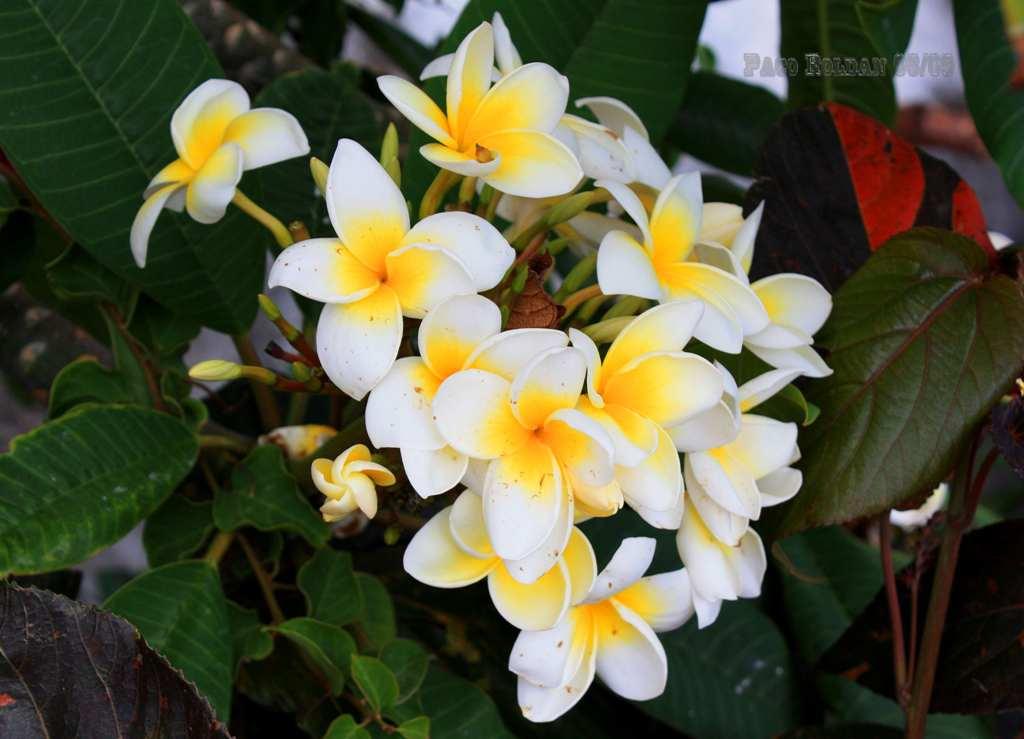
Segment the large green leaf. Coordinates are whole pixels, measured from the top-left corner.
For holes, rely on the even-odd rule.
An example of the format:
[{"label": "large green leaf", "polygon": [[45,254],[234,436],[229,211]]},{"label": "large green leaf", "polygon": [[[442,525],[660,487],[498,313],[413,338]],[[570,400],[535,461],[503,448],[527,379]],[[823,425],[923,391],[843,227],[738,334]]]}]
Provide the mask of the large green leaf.
[{"label": "large green leaf", "polygon": [[640,708],[682,732],[707,739],[737,737],[770,737],[796,725],[799,719],[799,696],[791,657],[782,633],[751,601],[724,604],[720,615],[713,625],[699,631],[694,621],[675,631],[659,635],[668,657],[669,672],[666,692],[655,700],[637,704]]},{"label": "large green leaf", "polygon": [[187,736],[191,739],[229,738],[224,724],[216,719],[209,704],[182,675],[150,647],[128,621],[50,592],[5,585],[0,586],[0,696],[4,696],[0,719],[0,737],[148,737]]},{"label": "large green leaf", "polygon": [[[893,82],[894,60],[890,54],[902,52],[903,48],[877,49],[875,41],[889,45],[901,40],[905,48],[908,38],[890,30],[894,25],[902,30],[902,25],[887,21],[887,13],[903,21],[904,6],[914,1],[866,4],[876,6],[858,13],[858,4],[849,0],[781,0],[782,37],[780,50],[783,57],[795,59],[799,67],[796,74],[789,75],[789,105],[794,108],[834,101],[851,106],[888,124],[893,122],[897,109]],[[853,59],[855,68],[848,74],[842,69],[829,70],[826,64],[845,63],[847,59]],[[870,35],[861,21],[862,16],[869,20]],[[859,67],[862,59],[868,64],[864,70]]]},{"label": "large green leaf", "polygon": [[430,719],[431,738],[436,739],[476,739],[481,736],[490,739],[508,739],[513,736],[505,727],[495,704],[481,689],[472,683],[440,668],[432,665],[419,692],[420,706]]},{"label": "large green leaf", "polygon": [[1024,132],[1021,123],[1024,113],[1024,89],[1010,85],[1017,63],[1017,55],[1006,34],[1000,0],[954,0],[954,8],[959,52],[967,104],[977,129],[989,152],[999,166],[1007,186],[1018,202],[1024,204]]},{"label": "large green leaf", "polygon": [[85,406],[12,441],[11,452],[0,456],[0,573],[28,573],[48,571],[75,564],[121,538],[160,504],[191,468],[197,453],[197,439],[180,421],[150,410],[120,406]]},{"label": "large green leaf", "polygon": [[223,75],[204,42],[175,0],[94,0],[86,5],[55,0],[0,0],[0,14],[4,19],[4,52],[0,58],[0,145],[38,199],[71,236],[107,267],[135,282],[165,305],[223,331],[237,332],[247,328],[256,311],[255,295],[262,283],[264,237],[257,226],[234,207],[217,227],[203,226],[167,211],[161,215],[150,241],[148,266],[143,272],[135,268],[128,247],[128,233],[148,180],[175,157],[169,132],[169,117],[186,94],[204,80]]},{"label": "large green leaf", "polygon": [[213,528],[212,503],[208,501],[194,502],[181,495],[173,495],[151,515],[146,520],[143,535],[143,542],[150,566],[154,567],[184,559],[194,553]]},{"label": "large green leaf", "polygon": [[293,618],[275,627],[276,632],[284,636],[305,651],[317,669],[328,683],[333,694],[339,694],[344,686],[350,663],[355,658],[356,646],[354,639],[342,628],[310,618]]},{"label": "large green leaf", "polygon": [[778,513],[776,536],[876,514],[935,486],[948,473],[963,442],[1019,373],[1024,355],[1024,334],[1018,328],[1024,320],[1024,300],[1019,285],[1008,277],[993,272],[985,252],[973,241],[950,232],[921,228],[896,236],[876,251],[836,294],[834,312],[819,337],[835,374],[809,385],[809,399],[821,408],[821,417],[800,436],[804,482],[802,491]]},{"label": "large green leaf", "polygon": [[104,608],[126,619],[138,627],[148,644],[157,650],[188,677],[210,701],[220,718],[226,721],[230,712],[234,667],[231,632],[226,604],[216,570],[205,561],[186,561],[163,566],[146,572],[127,583],[106,600]]},{"label": "large green leaf", "polygon": [[418,690],[424,679],[428,668],[430,656],[428,652],[416,642],[408,639],[396,639],[384,646],[380,653],[380,659],[393,673],[398,683],[399,693],[395,703],[401,703],[407,700]]},{"label": "large green leaf", "polygon": [[328,548],[324,548],[317,551],[311,559],[302,566],[297,576],[297,585],[306,597],[308,615],[326,623],[342,626],[360,617],[364,609],[362,594],[352,566],[352,559],[349,553]]}]

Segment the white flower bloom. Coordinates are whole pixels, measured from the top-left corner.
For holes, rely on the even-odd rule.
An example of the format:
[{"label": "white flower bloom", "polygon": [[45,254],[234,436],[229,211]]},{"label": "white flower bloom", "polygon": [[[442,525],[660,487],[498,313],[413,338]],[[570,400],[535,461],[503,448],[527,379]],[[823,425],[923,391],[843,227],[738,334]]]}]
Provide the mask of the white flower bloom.
[{"label": "white flower bloom", "polygon": [[581,601],[595,575],[596,565],[590,544],[579,530],[571,526],[572,515],[571,504],[563,513],[569,522],[538,551],[519,560],[503,560],[495,552],[484,523],[482,499],[467,489],[457,498],[455,503],[436,514],[416,534],[404,553],[404,566],[409,575],[426,584],[443,588],[463,587],[487,578],[489,592],[496,608],[505,619],[518,628],[532,630],[550,628],[560,621],[569,607]]},{"label": "white flower bloom", "polygon": [[165,167],[150,181],[143,194],[145,200],[132,225],[130,235],[131,252],[140,269],[146,265],[149,238],[160,211],[165,207],[180,212],[183,208],[198,223],[211,224],[222,219],[235,194],[242,172],[308,154],[308,141],[296,119],[287,112],[272,108],[250,109],[249,95],[238,83],[227,80],[211,78],[190,93],[174,112],[171,122],[171,135],[179,158]]},{"label": "white flower bloom", "polygon": [[739,353],[745,337],[763,330],[770,323],[765,308],[746,282],[726,269],[692,260],[700,231],[703,206],[699,172],[673,177],[659,195],[650,216],[635,193],[620,183],[603,180],[594,184],[608,190],[636,223],[643,238],[638,240],[625,231],[611,231],[603,239],[598,251],[597,270],[598,282],[604,294],[625,294],[667,302],[675,300],[698,300],[706,306],[694,335],[706,344],[723,351]]},{"label": "white flower bloom", "polygon": [[375,158],[353,140],[341,139],[331,164],[326,193],[328,212],[338,238],[313,238],[285,249],[277,258],[267,279],[270,286],[282,285],[312,299],[328,303],[321,315],[317,331],[317,351],[326,372],[334,384],[356,399],[361,399],[388,373],[395,361],[403,331],[403,317],[420,318],[450,296],[487,290],[497,284],[513,261],[514,251],[491,224],[472,214],[460,212],[434,214],[411,227],[405,197]]},{"label": "white flower bloom", "polygon": [[667,659],[656,632],[672,630],[682,625],[693,614],[689,577],[684,569],[643,578],[653,558],[655,541],[649,538],[629,538],[624,540],[608,565],[598,576],[583,586],[588,593],[582,602],[570,608],[561,621],[552,628],[541,631],[522,631],[513,647],[508,667],[518,675],[518,701],[524,716],[534,722],[553,721],[571,709],[589,688],[596,674],[615,693],[632,700],[647,700],[662,694],[667,680]]}]

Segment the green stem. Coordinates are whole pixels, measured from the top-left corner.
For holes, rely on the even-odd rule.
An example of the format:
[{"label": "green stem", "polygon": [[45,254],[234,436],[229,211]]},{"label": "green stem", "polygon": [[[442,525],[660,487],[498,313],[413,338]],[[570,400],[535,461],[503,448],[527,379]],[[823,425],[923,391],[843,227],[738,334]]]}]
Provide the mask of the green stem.
[{"label": "green stem", "polygon": [[419,211],[419,219],[421,220],[434,213],[438,210],[445,196],[462,176],[445,169],[440,169],[438,173],[421,200]]},{"label": "green stem", "polygon": [[273,591],[273,584],[270,577],[262,565],[256,553],[244,536],[238,534],[238,540],[253,571],[258,583],[271,616],[273,625],[281,624],[286,619]]},{"label": "green stem", "polygon": [[209,434],[201,434],[199,437],[199,444],[201,449],[220,449],[237,452],[241,454],[246,454],[252,446],[239,440],[225,436]]},{"label": "green stem", "polygon": [[231,201],[248,215],[270,231],[278,245],[282,248],[292,245],[294,241],[292,234],[282,222],[239,191],[237,189]]},{"label": "green stem", "polygon": [[216,568],[223,557],[231,546],[235,536],[234,532],[222,532],[217,533],[204,556],[204,560]]},{"label": "green stem", "polygon": [[[250,386],[253,392],[262,423],[268,431],[282,425],[280,412],[273,394],[269,387],[258,382],[250,381]],[[232,337],[240,356],[245,364],[260,367],[261,363],[247,332]]]}]

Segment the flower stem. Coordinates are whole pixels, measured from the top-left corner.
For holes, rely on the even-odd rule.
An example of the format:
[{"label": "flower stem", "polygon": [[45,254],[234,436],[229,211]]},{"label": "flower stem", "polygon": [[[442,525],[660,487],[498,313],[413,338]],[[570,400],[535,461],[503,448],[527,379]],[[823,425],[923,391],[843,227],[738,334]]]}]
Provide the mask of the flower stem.
[{"label": "flower stem", "polygon": [[294,241],[291,233],[287,227],[278,219],[262,208],[246,196],[238,189],[231,201],[243,211],[270,231],[278,245],[283,248],[292,245]]},{"label": "flower stem", "polygon": [[600,285],[594,284],[576,291],[565,298],[562,303],[566,310],[564,315],[569,316],[579,305],[592,298],[601,295]]},{"label": "flower stem", "polygon": [[283,612],[278,603],[273,590],[273,584],[269,575],[264,568],[257,555],[245,537],[239,534],[237,538],[254,573],[271,616],[273,625],[279,624],[286,620]]},{"label": "flower stem", "polygon": [[901,706],[906,708],[909,697],[907,690],[907,656],[904,637],[903,621],[896,584],[892,553],[892,532],[888,511],[883,511],[878,520],[881,556],[889,613],[893,634],[893,664],[896,695]]},{"label": "flower stem", "polygon": [[[250,383],[261,419],[264,426],[268,430],[281,426],[281,415],[272,391],[265,385],[251,380]],[[261,366],[260,360],[253,347],[248,332],[233,336],[233,340],[241,358],[248,365]]]},{"label": "flower stem", "polygon": [[235,536],[234,532],[226,532],[222,531],[217,533],[204,556],[204,560],[211,564],[215,569],[219,563],[230,547],[233,541]]},{"label": "flower stem", "polygon": [[200,434],[199,439],[200,448],[205,449],[220,449],[237,452],[241,454],[245,454],[250,450],[250,446],[241,440],[222,435],[212,434]]},{"label": "flower stem", "polygon": [[420,220],[437,212],[445,196],[458,181],[462,175],[441,168],[421,200],[419,211]]}]

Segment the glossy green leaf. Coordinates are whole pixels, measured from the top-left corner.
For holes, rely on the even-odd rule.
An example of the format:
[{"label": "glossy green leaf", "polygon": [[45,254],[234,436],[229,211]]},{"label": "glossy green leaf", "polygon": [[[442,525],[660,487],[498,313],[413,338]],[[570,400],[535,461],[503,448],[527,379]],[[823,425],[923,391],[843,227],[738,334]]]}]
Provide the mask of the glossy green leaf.
[{"label": "glossy green leaf", "polygon": [[204,540],[213,531],[212,502],[194,502],[181,495],[173,495],[151,515],[146,520],[143,532],[143,542],[150,566],[155,567],[184,559],[195,553]]},{"label": "glossy green leaf", "polygon": [[512,735],[503,724],[498,709],[490,697],[474,684],[432,664],[419,694],[421,707],[431,721],[430,730],[432,739],[476,739],[481,736],[493,739],[511,739]]},{"label": "glossy green leaf", "polygon": [[353,680],[375,713],[379,713],[395,704],[399,696],[399,685],[396,678],[387,665],[375,657],[362,655],[353,655],[351,659],[351,671]]},{"label": "glossy green leaf", "polygon": [[379,656],[381,660],[393,673],[398,683],[399,693],[395,703],[399,704],[409,699],[420,687],[426,675],[430,657],[426,650],[417,643],[411,640],[399,638],[392,641],[385,645]]},{"label": "glossy green leaf", "polygon": [[329,684],[333,694],[339,694],[343,688],[350,663],[356,652],[356,644],[352,637],[341,628],[309,618],[295,618],[278,625],[275,630],[293,642],[308,654]]},{"label": "glossy green leaf", "polygon": [[301,492],[285,467],[281,450],[276,445],[266,445],[255,448],[232,472],[230,488],[219,489],[215,496],[213,514],[216,525],[221,531],[232,531],[247,525],[263,531],[283,530],[298,534],[315,546],[322,546],[329,537],[328,528]]},{"label": "glossy green leaf", "polygon": [[318,620],[340,626],[347,624],[358,618],[363,611],[362,594],[353,571],[351,554],[330,548],[323,548],[314,553],[313,557],[301,567],[297,576],[297,585],[306,597],[308,615]]},{"label": "glossy green leaf", "polygon": [[139,299],[133,312],[130,328],[132,334],[162,357],[174,355],[183,352],[200,331],[200,324],[195,320],[169,310],[143,294]]},{"label": "glossy green leaf", "polygon": [[[95,0],[84,13],[79,5],[58,0],[0,0],[0,11],[5,27],[18,30],[5,36],[0,66],[0,146],[47,211],[95,258],[175,310],[228,333],[247,329],[256,312],[255,296],[262,283],[264,264],[262,256],[267,240],[261,228],[233,207],[218,226],[204,226],[167,211],[162,213],[150,241],[147,269],[136,269],[128,249],[129,230],[149,179],[176,158],[169,131],[170,116],[184,97],[202,81],[224,76],[202,38],[174,0]],[[248,192],[253,178],[244,177],[240,187]]]},{"label": "glossy green leaf", "polygon": [[243,662],[256,661],[264,659],[270,655],[274,646],[272,637],[264,627],[256,610],[245,608],[228,599],[227,604],[228,619],[231,632],[234,670],[236,676]]},{"label": "glossy green leaf", "polygon": [[1019,124],[1024,110],[1024,90],[1010,84],[1017,65],[1017,53],[1007,37],[999,0],[955,0],[953,4],[961,69],[964,83],[966,101],[975,125],[988,151],[999,166],[1008,188],[1019,203],[1024,203],[1024,159],[1019,155],[1024,147],[1024,131]]},{"label": "glossy green leaf", "polygon": [[363,611],[358,621],[360,627],[373,648],[380,649],[396,637],[397,630],[393,603],[387,589],[379,579],[371,575],[362,572],[356,574],[363,604]]},{"label": "glossy green leaf", "polygon": [[421,716],[402,722],[397,728],[398,733],[405,739],[429,739],[430,735],[430,719],[425,716]]},{"label": "glossy green leaf", "polygon": [[85,406],[13,440],[10,452],[0,456],[0,573],[31,573],[53,570],[79,562],[123,537],[165,499],[193,465],[198,450],[195,435],[174,418],[149,410],[122,406]]},{"label": "glossy green leaf", "polygon": [[935,229],[917,229],[893,238],[879,249],[836,293],[834,311],[819,337],[835,374],[810,384],[809,399],[822,409],[819,420],[800,436],[804,482],[801,493],[776,513],[776,536],[877,514],[924,490],[932,489],[945,477],[968,434],[981,421],[1019,373],[1024,353],[1024,335],[1018,329],[1024,319],[1024,297],[1014,280],[992,272],[985,252],[970,239]]},{"label": "glossy green leaf", "polygon": [[772,736],[796,725],[800,717],[798,688],[791,656],[782,634],[772,621],[751,601],[724,603],[719,618],[709,627],[699,631],[694,620],[677,630],[659,635],[668,659],[668,680],[665,693],[654,700],[637,704],[639,708],[687,734],[711,739],[744,736]]},{"label": "glossy green leaf", "polygon": [[183,672],[211,702],[220,718],[226,721],[230,713],[233,671],[232,641],[227,608],[216,570],[204,561],[186,561],[163,566],[143,573],[122,587],[106,600],[104,608],[128,620],[138,628],[149,644]]},{"label": "glossy green leaf", "polygon": [[911,36],[918,4],[917,0],[855,0],[855,9],[861,26],[878,53],[892,60],[906,49]]},{"label": "glossy green leaf", "polygon": [[119,309],[123,315],[130,315],[134,297],[134,291],[128,283],[100,263],[79,246],[73,244],[55,261],[47,265],[47,278],[55,295],[61,299],[74,302],[82,301],[111,303]]},{"label": "glossy green leaf", "polygon": [[347,714],[338,717],[331,723],[326,733],[324,734],[323,739],[370,739],[370,735],[368,731],[360,726],[352,715]]}]

